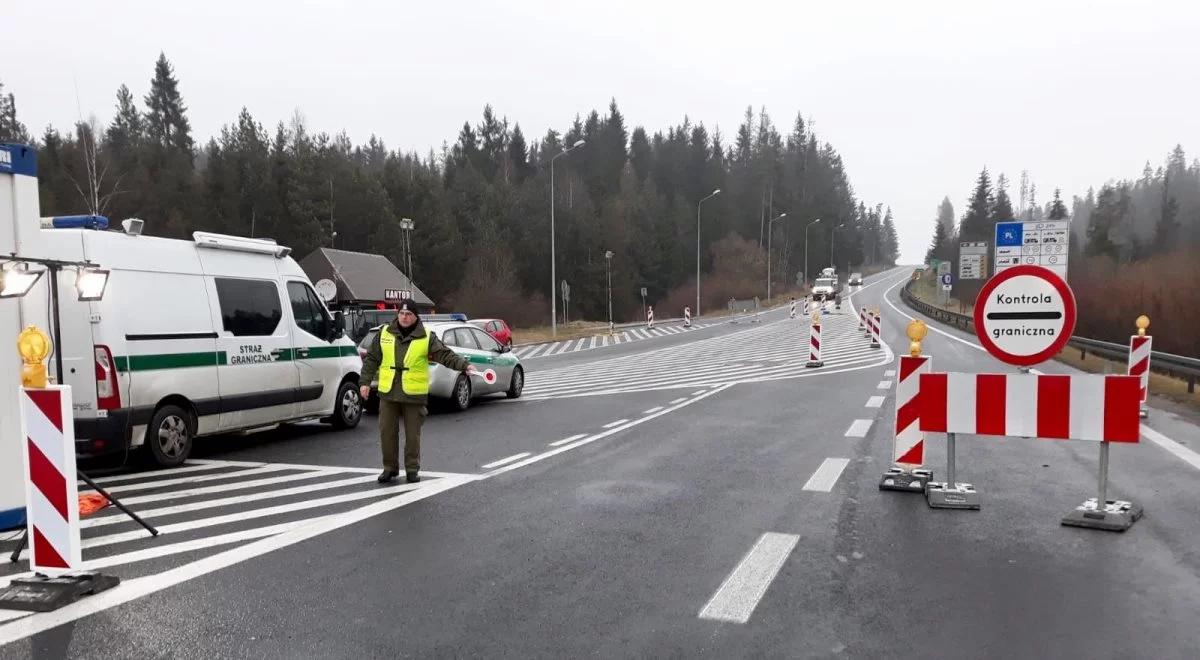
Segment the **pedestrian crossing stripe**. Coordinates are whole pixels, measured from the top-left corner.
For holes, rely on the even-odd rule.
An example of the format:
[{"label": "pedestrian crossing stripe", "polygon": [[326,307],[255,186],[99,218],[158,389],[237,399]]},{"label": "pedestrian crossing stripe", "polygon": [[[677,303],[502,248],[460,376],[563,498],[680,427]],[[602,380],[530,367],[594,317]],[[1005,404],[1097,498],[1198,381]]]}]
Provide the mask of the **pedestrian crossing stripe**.
[{"label": "pedestrian crossing stripe", "polygon": [[823,368],[804,369],[808,356],[808,332],[793,320],[785,319],[722,336],[659,348],[633,355],[618,356],[569,367],[543,370],[527,375],[523,400],[538,400],[682,388],[708,387],[741,382],[759,382],[813,375],[849,367],[854,368],[885,363],[891,360],[891,352],[872,349],[858,331],[855,315],[831,314],[824,317]]},{"label": "pedestrian crossing stripe", "polygon": [[641,328],[633,328],[610,335],[604,334],[581,338],[517,347],[513,349],[513,355],[523,360],[597,349],[629,342],[675,335],[720,325],[720,323],[714,322],[703,324],[693,324],[691,328],[671,326],[659,326],[653,329]]}]

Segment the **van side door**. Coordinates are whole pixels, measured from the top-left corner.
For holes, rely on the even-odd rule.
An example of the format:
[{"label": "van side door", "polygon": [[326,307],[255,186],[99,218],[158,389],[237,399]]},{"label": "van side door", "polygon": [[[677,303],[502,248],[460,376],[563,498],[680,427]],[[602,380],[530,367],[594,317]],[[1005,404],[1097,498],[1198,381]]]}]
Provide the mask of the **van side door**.
[{"label": "van side door", "polygon": [[222,431],[267,425],[296,418],[299,383],[297,367],[293,360],[291,325],[283,310],[288,301],[277,280],[217,276],[210,279],[211,299],[216,301],[214,325],[218,328],[217,348],[219,356],[219,426]]},{"label": "van side door", "polygon": [[301,415],[316,414],[327,415],[334,409],[334,402],[341,379],[346,371],[344,367],[346,357],[358,356],[356,346],[344,346],[331,339],[334,333],[334,321],[308,283],[292,279],[286,283],[294,326],[292,330],[294,355],[299,377],[299,392],[298,411]]}]

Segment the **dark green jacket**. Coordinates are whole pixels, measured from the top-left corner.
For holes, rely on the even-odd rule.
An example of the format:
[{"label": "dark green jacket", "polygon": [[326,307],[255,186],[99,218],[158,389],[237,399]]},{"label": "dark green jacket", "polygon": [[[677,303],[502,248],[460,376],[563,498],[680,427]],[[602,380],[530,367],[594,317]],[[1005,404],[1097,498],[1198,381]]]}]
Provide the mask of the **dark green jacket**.
[{"label": "dark green jacket", "polygon": [[[428,397],[424,395],[416,396],[404,394],[401,384],[402,376],[400,372],[408,346],[413,338],[422,338],[428,333],[420,321],[407,337],[402,335],[398,320],[394,320],[387,326],[391,333],[396,336],[395,351],[395,363],[397,367],[397,373],[394,385],[390,392],[377,394],[381,399],[412,404],[426,404]],[[434,335],[430,335],[428,358],[431,363],[437,363],[456,371],[465,371],[470,364],[468,360],[458,355],[448,348]],[[373,385],[378,376],[379,369],[382,363],[382,352],[380,340],[381,332],[377,333],[371,344],[367,354],[363,359],[363,368],[360,377],[360,384]]]}]

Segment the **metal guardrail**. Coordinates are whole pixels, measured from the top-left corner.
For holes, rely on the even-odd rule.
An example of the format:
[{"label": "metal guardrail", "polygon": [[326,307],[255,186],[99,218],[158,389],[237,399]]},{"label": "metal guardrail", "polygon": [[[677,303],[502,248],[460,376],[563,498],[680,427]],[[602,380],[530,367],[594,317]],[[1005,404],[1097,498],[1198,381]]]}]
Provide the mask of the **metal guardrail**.
[{"label": "metal guardrail", "polygon": [[[1200,380],[1200,359],[1157,351],[1152,351],[1150,365],[1152,371],[1172,376],[1187,381],[1188,393],[1194,393],[1197,381]],[[901,298],[911,308],[929,317],[968,332],[974,332],[974,322],[971,316],[942,309],[920,300],[909,291],[913,282],[909,281],[901,290]],[[1068,345],[1072,348],[1079,350],[1081,358],[1085,357],[1089,352],[1100,357],[1124,363],[1128,357],[1129,349],[1126,345],[1072,335]]]}]

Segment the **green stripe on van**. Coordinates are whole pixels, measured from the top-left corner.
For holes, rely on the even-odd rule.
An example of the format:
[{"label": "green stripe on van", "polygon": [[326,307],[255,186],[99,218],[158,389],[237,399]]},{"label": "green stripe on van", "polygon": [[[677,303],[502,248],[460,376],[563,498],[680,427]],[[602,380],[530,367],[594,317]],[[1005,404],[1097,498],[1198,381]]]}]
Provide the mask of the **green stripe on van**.
[{"label": "green stripe on van", "polygon": [[[225,351],[120,356],[114,357],[118,372],[126,372],[228,365],[228,357]],[[321,346],[308,348],[309,354],[305,359],[331,358],[357,356],[357,346]],[[294,349],[283,349],[275,361],[292,361],[296,358]]]}]

